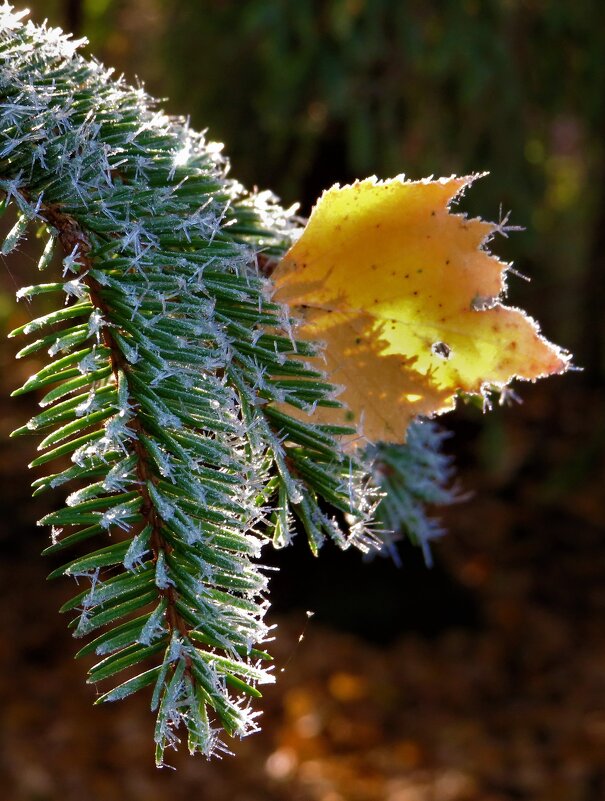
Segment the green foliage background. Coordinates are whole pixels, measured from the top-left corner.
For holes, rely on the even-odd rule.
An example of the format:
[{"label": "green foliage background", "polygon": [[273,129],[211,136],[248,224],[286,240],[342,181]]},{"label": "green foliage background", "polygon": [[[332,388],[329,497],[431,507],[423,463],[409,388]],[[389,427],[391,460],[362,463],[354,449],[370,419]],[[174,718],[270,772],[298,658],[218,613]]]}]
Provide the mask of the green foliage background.
[{"label": "green foliage background", "polygon": [[475,186],[465,208],[491,218],[512,208],[512,222],[527,229],[497,248],[534,282],[513,281],[512,298],[538,316],[548,337],[576,352],[576,362],[596,377],[604,371],[605,328],[600,308],[605,220],[605,105],[605,60],[602,55],[605,6],[597,0],[421,0],[87,0],[34,0],[29,4],[35,21],[45,19],[90,39],[90,51],[132,79],[136,76],[175,113],[188,113],[195,128],[209,128],[212,137],[226,142],[235,176],[245,184],[273,188],[286,203],[302,201],[304,213],[324,187],[372,174],[386,177],[404,172],[411,178],[488,170],[492,175]]}]

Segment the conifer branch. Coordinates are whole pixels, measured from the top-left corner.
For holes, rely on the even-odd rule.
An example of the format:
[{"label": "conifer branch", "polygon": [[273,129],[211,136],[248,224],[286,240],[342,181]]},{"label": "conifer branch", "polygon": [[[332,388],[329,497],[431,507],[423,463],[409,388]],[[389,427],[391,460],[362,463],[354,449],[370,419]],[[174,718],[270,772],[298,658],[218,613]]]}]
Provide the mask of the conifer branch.
[{"label": "conifer branch", "polygon": [[[48,362],[15,393],[40,392],[42,411],[13,434],[43,434],[35,467],[59,463],[57,470],[34,481],[35,493],[69,486],[66,504],[39,521],[53,528],[48,554],[77,548],[69,562],[51,574],[86,578],[90,585],[62,607],[77,614],[71,623],[75,636],[96,635],[79,652],[99,655],[88,681],[116,681],[98,701],[115,701],[151,685],[156,718],[156,759],[161,766],[166,748],[178,744],[178,731],[186,730],[189,750],[209,755],[224,749],[218,731],[241,736],[257,728],[250,701],[260,695],[257,685],[273,680],[264,650],[267,579],[258,561],[262,547],[271,541],[280,546],[290,542],[295,516],[315,552],[328,537],[343,547],[379,550],[392,539],[374,519],[382,482],[373,448],[352,457],[339,445],[346,428],[313,423],[315,406],[336,406],[335,387],[306,361],[318,347],[296,339],[296,325],[287,308],[271,301],[270,269],[296,235],[298,223],[269,193],[248,193],[227,175],[228,165],[217,146],[189,129],[185,121],[162,116],[142,90],[129,87],[96,62],[80,57],[75,43],[56,31],[26,23],[8,5],[0,6],[0,194],[18,218],[1,247],[9,255],[33,226],[41,226],[48,238],[38,261],[41,271],[50,268],[55,243],[62,252],[63,277],[21,289],[19,296],[56,298],[54,309],[13,331],[12,336],[35,335],[17,356],[48,353]],[[417,502],[450,478],[447,465],[428,473],[420,491],[407,480],[424,457],[440,444],[435,436],[414,447],[389,450],[391,486],[404,477]],[[405,505],[398,502],[379,521],[406,525]]]}]

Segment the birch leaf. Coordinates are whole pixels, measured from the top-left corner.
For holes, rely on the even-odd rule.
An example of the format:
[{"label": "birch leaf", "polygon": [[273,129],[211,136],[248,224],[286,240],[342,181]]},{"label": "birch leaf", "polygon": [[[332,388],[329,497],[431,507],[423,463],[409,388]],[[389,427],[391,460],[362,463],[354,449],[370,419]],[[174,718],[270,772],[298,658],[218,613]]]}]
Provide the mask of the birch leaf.
[{"label": "birch leaf", "polygon": [[507,266],[486,250],[486,242],[502,226],[451,212],[450,205],[477,176],[410,181],[400,176],[384,182],[371,178],[340,188],[337,184],[320,197],[299,240],[289,250],[274,272],[275,299],[288,304],[301,320],[298,337],[325,342],[324,366],[331,380],[344,388],[339,398],[346,406],[345,410],[317,409],[314,418],[319,422],[342,423],[354,421],[365,438],[374,441],[403,442],[408,423],[418,415],[434,415],[453,409],[458,392],[483,395],[491,388],[503,388],[514,378],[530,380],[566,371],[570,357],[541,336],[537,323],[520,310],[502,304]]}]

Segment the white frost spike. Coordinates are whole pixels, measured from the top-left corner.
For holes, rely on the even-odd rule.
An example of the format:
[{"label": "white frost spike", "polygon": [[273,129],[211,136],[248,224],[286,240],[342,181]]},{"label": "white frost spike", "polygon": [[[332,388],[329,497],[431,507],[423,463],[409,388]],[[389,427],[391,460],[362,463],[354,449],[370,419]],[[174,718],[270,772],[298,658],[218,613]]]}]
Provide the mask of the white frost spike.
[{"label": "white frost spike", "polygon": [[81,374],[85,375],[94,372],[98,369],[99,365],[97,361],[97,356],[94,346],[92,351],[85,356],[77,365],[77,368]]},{"label": "white frost spike", "polygon": [[71,253],[63,258],[63,275],[65,276],[70,272],[77,273],[83,265],[82,263],[78,261],[79,246],[75,245]]},{"label": "white frost spike", "polygon": [[173,367],[167,366],[160,370],[156,370],[153,378],[150,383],[151,388],[157,386],[167,379],[174,377],[179,374]]},{"label": "white frost spike", "polygon": [[133,472],[134,463],[132,458],[126,458],[116,464],[111,468],[103,482],[104,488],[110,492],[118,492],[123,490],[136,481]]},{"label": "white frost spike", "polygon": [[168,478],[174,482],[173,473],[170,454],[166,453],[161,448],[157,448],[157,452],[155,454],[161,476]]},{"label": "white frost spike", "polygon": [[98,586],[100,585],[99,578],[100,568],[94,568],[96,569],[77,571],[72,572],[68,570],[67,574],[72,576],[78,584],[78,577],[86,578],[90,579],[91,587],[87,595],[83,598],[82,605],[83,614],[97,603],[96,592]]},{"label": "white frost spike", "polygon": [[71,296],[81,300],[88,296],[88,291],[86,286],[82,282],[83,275],[63,284],[63,290],[66,295],[66,304]]},{"label": "white frost spike", "polygon": [[91,313],[88,323],[88,335],[91,337],[97,335],[102,327],[106,325],[106,323],[100,310],[96,309]]},{"label": "white frost spike", "polygon": [[144,532],[140,532],[142,533],[134,537],[125,555],[123,562],[125,568],[129,571],[134,571],[139,567],[143,565],[143,558],[149,551],[148,547],[149,535]]},{"label": "white frost spike", "polygon": [[66,498],[65,502],[67,506],[72,507],[77,505],[83,501],[88,499],[93,496],[88,496],[89,488],[85,487],[82,489],[69,494]]},{"label": "white frost spike", "polygon": [[167,658],[169,662],[175,661],[181,657],[183,653],[183,644],[180,636],[177,631],[174,631],[172,637],[168,653]]},{"label": "white frost spike", "polygon": [[23,287],[18,290],[15,297],[19,301],[29,296],[36,287],[26,286],[28,287]]},{"label": "white frost spike", "polygon": [[112,526],[117,526],[123,530],[127,531],[131,527],[127,520],[133,510],[124,505],[118,505],[102,513],[99,523],[103,528],[108,529]]},{"label": "white frost spike", "polygon": [[158,588],[163,590],[168,589],[169,586],[174,586],[175,582],[169,577],[165,559],[165,555],[163,550],[160,550],[157,557],[155,576],[155,583]]},{"label": "white frost spike", "polygon": [[158,417],[158,421],[161,426],[166,428],[181,429],[183,424],[180,419],[174,414],[165,411],[161,409],[157,411]]},{"label": "white frost spike", "polygon": [[138,345],[130,346],[126,341],[122,339],[121,344],[121,349],[127,361],[131,364],[136,364],[139,360],[140,356],[138,350]]},{"label": "white frost spike", "polygon": [[57,545],[59,538],[63,531],[63,529],[56,526],[51,526],[51,541],[52,545]]},{"label": "white frost spike", "polygon": [[114,446],[118,447],[127,454],[128,450],[125,445],[126,441],[137,438],[136,433],[126,425],[128,421],[121,412],[108,420],[105,427],[105,436],[98,442],[102,449],[109,450]]},{"label": "white frost spike", "polygon": [[180,150],[175,153],[173,160],[173,165],[169,173],[168,178],[169,182],[173,179],[176,169],[180,166],[186,165],[191,155],[191,143],[187,138]]},{"label": "white frost spike", "polygon": [[[5,206],[9,205],[12,196],[19,206],[22,196],[21,190],[22,188],[22,172],[20,172],[14,179],[4,179],[0,180],[0,187],[6,194]],[[28,13],[27,11],[22,13]]]},{"label": "white frost spike", "polygon": [[166,610],[167,602],[163,599],[150,616],[143,627],[138,639],[139,642],[145,645],[150,644],[168,631],[163,623]]},{"label": "white frost spike", "polygon": [[80,637],[84,636],[90,632],[92,628],[89,615],[87,610],[83,610],[81,614],[79,619],[78,624],[74,632],[74,637]]},{"label": "white frost spike", "polygon": [[87,415],[95,410],[100,406],[96,400],[96,394],[93,388],[88,394],[85,400],[76,406],[75,411],[77,417],[81,417]]}]

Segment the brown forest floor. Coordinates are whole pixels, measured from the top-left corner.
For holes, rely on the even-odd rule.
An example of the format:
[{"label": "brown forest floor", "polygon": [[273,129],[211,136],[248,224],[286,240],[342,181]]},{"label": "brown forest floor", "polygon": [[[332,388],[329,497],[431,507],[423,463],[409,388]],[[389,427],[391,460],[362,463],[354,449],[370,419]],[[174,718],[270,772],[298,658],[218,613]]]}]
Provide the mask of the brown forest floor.
[{"label": "brown forest floor", "polygon": [[[332,554],[327,557],[330,572],[304,571],[307,560],[290,580],[285,566],[279,579],[276,654],[278,680],[261,701],[263,732],[233,745],[237,757],[209,762],[177,754],[170,760],[179,769],[158,771],[152,765],[152,720],[145,697],[93,709],[94,691],[83,683],[86,665],[72,660],[76,648],[56,610],[73,588],[66,582],[45,583],[49,565],[36,556],[46,535],[31,525],[44,507],[27,499],[27,478],[14,464],[20,450],[25,464],[34,448],[30,442],[4,443],[0,463],[4,557],[1,570],[0,694],[3,723],[0,744],[0,785],[6,801],[155,801],[160,799],[214,801],[601,801],[605,796],[605,554],[602,537],[605,526],[602,397],[584,390],[577,375],[524,389],[525,405],[499,413],[482,435],[471,413],[460,416],[451,448],[461,463],[460,479],[476,496],[442,515],[450,534],[435,546],[438,567],[428,574],[416,559],[407,559],[401,571],[385,563],[355,569],[348,580],[349,554],[343,555],[342,569]],[[22,412],[12,405],[4,413],[1,433],[6,435]],[[353,630],[357,615],[368,618],[353,634],[335,626],[348,615]],[[320,611],[307,623],[303,641],[298,643],[308,608]],[[384,637],[383,613],[392,631]],[[372,619],[381,635],[372,638]]]}]

